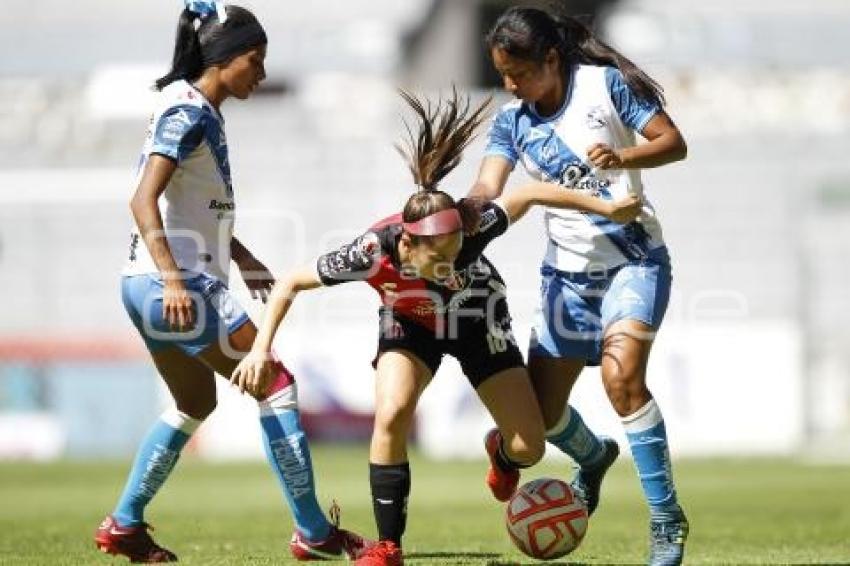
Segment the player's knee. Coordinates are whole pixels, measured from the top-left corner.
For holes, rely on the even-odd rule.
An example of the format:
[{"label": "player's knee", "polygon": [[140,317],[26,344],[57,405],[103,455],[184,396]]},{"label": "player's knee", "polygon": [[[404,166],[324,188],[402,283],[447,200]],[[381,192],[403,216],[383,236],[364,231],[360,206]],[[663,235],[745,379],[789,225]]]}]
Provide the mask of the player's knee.
[{"label": "player's knee", "polygon": [[651,396],[642,380],[617,378],[610,378],[604,380],[605,389],[608,397],[613,407],[619,416],[623,417],[633,413],[638,408],[644,404]]},{"label": "player's knee", "polygon": [[177,407],[180,411],[196,420],[205,420],[215,409],[217,405],[217,401],[215,397],[204,399],[194,399],[176,402]]},{"label": "player's knee", "polygon": [[415,411],[415,402],[409,402],[385,401],[380,403],[376,408],[375,419],[375,431],[396,434],[406,434]]},{"label": "player's knee", "polygon": [[521,435],[517,434],[513,435],[506,447],[512,460],[523,465],[530,466],[535,464],[542,459],[545,451],[545,444],[542,432],[538,435]]},{"label": "player's knee", "polygon": [[292,410],[297,409],[297,391],[295,377],[280,361],[275,359],[270,373],[267,378],[268,380],[264,386],[264,390],[250,393],[261,406],[267,405],[275,409],[279,409]]}]

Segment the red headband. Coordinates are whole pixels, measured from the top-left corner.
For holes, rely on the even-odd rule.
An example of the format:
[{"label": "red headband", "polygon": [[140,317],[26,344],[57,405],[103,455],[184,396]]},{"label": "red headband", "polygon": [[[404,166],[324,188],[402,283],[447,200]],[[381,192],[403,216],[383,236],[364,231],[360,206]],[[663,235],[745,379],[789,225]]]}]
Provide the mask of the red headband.
[{"label": "red headband", "polygon": [[463,226],[460,214],[456,208],[450,208],[427,216],[415,222],[407,223],[403,223],[403,227],[406,232],[413,235],[422,236],[432,236],[448,234],[461,230]]}]

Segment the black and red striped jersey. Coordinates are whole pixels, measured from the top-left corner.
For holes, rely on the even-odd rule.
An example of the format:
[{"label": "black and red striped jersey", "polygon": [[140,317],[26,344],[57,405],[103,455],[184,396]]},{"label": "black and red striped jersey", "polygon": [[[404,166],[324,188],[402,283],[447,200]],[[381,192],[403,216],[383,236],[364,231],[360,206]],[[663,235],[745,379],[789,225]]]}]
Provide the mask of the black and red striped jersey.
[{"label": "black and red striped jersey", "polygon": [[504,295],[504,282],[493,265],[483,255],[483,251],[492,240],[505,232],[510,224],[506,211],[499,205],[490,201],[482,207],[479,228],[476,234],[465,237],[451,276],[439,282],[424,279],[404,267],[398,258],[398,242],[403,230],[400,213],[382,220],[352,242],[319,257],[317,264],[317,273],[323,284],[329,286],[351,281],[365,281],[379,293],[384,307],[393,309],[395,315],[404,317],[432,330],[436,329],[441,319],[451,312],[467,318],[485,317],[494,297]]}]

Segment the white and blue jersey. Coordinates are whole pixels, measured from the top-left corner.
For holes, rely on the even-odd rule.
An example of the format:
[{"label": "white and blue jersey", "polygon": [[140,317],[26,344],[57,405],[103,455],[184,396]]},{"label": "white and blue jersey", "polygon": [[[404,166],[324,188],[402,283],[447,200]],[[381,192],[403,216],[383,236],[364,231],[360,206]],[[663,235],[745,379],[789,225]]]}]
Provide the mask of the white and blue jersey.
[{"label": "white and blue jersey", "polygon": [[[506,104],[495,117],[489,132],[485,155],[502,156],[514,166],[519,160],[533,178],[591,192],[605,199],[619,199],[631,195],[643,196],[640,172],[632,169],[595,170],[589,164],[585,150],[594,143],[603,143],[617,149],[635,145],[635,136],[660,109],[636,96],[625,82],[620,71],[613,67],[577,65],[572,68],[568,92],[562,107],[553,116],[541,117],[532,105],[517,100]],[[652,206],[644,196],[644,207],[637,221],[624,226],[600,216],[567,209],[547,208],[545,214],[548,245],[544,263],[564,272],[583,272],[619,266],[630,260],[646,257],[650,251],[663,245],[661,229]]]},{"label": "white and blue jersey", "polygon": [[196,320],[192,329],[176,332],[163,317],[163,281],[135,223],[132,232],[129,259],[122,273],[122,299],[129,315],[152,353],[175,345],[193,357],[215,343],[227,344],[227,336],[248,321],[248,316],[227,288],[235,208],[228,157],[228,149],[221,116],[195,87],[180,79],[163,89],[151,120],[139,165],[138,182],[150,155],[159,154],[175,161],[178,165],[159,201],[165,234],[172,254],[179,268],[185,272],[184,284],[193,302]]},{"label": "white and blue jersey", "polygon": [[[179,165],[159,200],[164,228],[170,249],[179,268],[192,272],[209,274],[226,283],[228,278],[235,206],[223,119],[216,109],[189,82],[178,80],[163,89],[151,119],[138,169],[138,181],[151,154],[158,154],[173,160]],[[123,271],[124,276],[158,272],[157,269],[134,223],[128,263]]]}]

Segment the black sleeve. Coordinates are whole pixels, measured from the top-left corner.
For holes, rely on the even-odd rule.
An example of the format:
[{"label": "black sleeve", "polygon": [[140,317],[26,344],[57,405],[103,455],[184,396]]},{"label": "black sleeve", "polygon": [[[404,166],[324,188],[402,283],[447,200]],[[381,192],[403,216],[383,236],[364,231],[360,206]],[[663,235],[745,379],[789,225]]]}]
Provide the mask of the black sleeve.
[{"label": "black sleeve", "polygon": [[461,252],[456,261],[456,265],[465,265],[479,257],[491,241],[505,232],[510,225],[510,221],[506,212],[502,207],[494,202],[490,201],[483,204],[480,209],[480,217],[478,231],[472,236],[465,236]]},{"label": "black sleeve", "polygon": [[381,251],[380,241],[378,235],[371,231],[364,234],[348,244],[343,245],[337,250],[321,255],[317,261],[317,274],[324,285],[330,286],[350,281],[359,281],[364,280],[371,276],[379,264],[376,260],[380,257]]},{"label": "black sleeve", "polygon": [[511,223],[506,212],[500,205],[492,201],[488,201],[482,205],[480,212],[480,218],[478,230],[473,236],[469,237],[482,250],[495,238],[505,233]]}]

